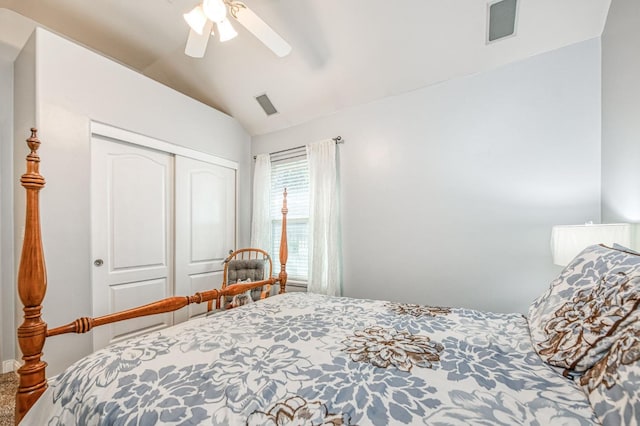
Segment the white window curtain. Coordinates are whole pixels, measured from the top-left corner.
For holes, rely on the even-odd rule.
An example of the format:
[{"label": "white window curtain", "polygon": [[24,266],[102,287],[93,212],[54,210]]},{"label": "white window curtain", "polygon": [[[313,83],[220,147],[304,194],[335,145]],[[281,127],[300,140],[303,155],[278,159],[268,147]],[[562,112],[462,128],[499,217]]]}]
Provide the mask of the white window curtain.
[{"label": "white window curtain", "polygon": [[251,234],[251,247],[259,248],[270,252],[272,246],[271,237],[271,219],[270,214],[271,192],[271,162],[269,154],[258,154],[255,161],[253,189],[253,202]]},{"label": "white window curtain", "polygon": [[316,293],[338,296],[342,294],[341,271],[341,256],[339,220],[339,205],[336,152],[336,145],[334,140],[331,139],[307,145],[306,149],[309,168],[310,216],[309,225],[309,272],[308,291]]}]

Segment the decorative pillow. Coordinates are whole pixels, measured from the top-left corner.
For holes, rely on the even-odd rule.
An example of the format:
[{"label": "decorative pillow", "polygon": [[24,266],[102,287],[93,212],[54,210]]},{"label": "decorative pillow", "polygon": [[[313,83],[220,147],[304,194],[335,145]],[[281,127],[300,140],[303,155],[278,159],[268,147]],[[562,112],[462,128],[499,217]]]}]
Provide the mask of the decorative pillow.
[{"label": "decorative pillow", "polygon": [[251,291],[252,290],[249,290],[244,293],[234,296],[233,297],[231,303],[231,307],[233,308],[254,302],[252,298]]},{"label": "decorative pillow", "polygon": [[636,310],[633,316],[635,321],[624,329],[605,356],[599,361],[580,378],[580,383],[588,394],[590,403],[597,417],[604,426],[623,425],[640,425],[640,313]]},{"label": "decorative pillow", "polygon": [[528,318],[532,342],[540,357],[550,364],[580,373],[592,367],[608,350],[617,337],[617,330],[622,330],[631,321],[630,314],[637,308],[640,297],[640,256],[601,245],[587,247],[571,262],[551,284],[550,288],[530,306]]},{"label": "decorative pillow", "polygon": [[[233,308],[244,305],[249,303],[253,303],[252,290],[247,290],[246,292],[236,295],[232,297],[229,303],[229,308]],[[240,280],[235,284],[244,283],[249,283],[253,281],[249,278],[244,280]]]}]

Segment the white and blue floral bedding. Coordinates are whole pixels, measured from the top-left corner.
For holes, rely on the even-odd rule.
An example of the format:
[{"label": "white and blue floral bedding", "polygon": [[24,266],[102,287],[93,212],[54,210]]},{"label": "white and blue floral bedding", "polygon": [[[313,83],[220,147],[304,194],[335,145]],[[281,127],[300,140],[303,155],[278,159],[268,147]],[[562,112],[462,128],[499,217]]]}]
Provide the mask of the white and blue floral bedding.
[{"label": "white and blue floral bedding", "polygon": [[26,416],[22,424],[53,425],[141,425],[246,424],[250,425],[327,424],[337,425],[396,424],[552,425],[556,424],[585,425],[597,423],[584,391],[543,362],[532,348],[526,319],[519,314],[493,314],[464,309],[452,309],[295,293],[277,296],[112,346],[86,357],[61,374]]}]

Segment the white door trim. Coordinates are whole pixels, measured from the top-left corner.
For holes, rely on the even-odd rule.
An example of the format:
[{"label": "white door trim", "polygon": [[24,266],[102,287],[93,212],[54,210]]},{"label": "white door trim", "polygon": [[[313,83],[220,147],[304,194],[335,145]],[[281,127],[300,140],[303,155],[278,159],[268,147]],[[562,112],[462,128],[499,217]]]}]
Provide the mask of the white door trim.
[{"label": "white door trim", "polygon": [[236,170],[238,169],[238,163],[233,161],[180,146],[167,142],[99,122],[91,121],[91,134],[131,143],[153,149],[202,161]]}]

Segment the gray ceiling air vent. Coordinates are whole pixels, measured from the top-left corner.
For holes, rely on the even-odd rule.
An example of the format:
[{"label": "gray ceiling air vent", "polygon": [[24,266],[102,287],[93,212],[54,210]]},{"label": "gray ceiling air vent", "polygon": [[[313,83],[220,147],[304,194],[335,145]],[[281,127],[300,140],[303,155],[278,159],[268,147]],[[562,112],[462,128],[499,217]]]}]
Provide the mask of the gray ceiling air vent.
[{"label": "gray ceiling air vent", "polygon": [[517,5],[517,0],[501,0],[488,4],[487,44],[510,36],[515,35],[515,29],[518,4]]},{"label": "gray ceiling air vent", "polygon": [[261,95],[255,97],[256,100],[262,108],[267,115],[268,116],[275,114],[278,112],[271,101],[265,93]]}]

